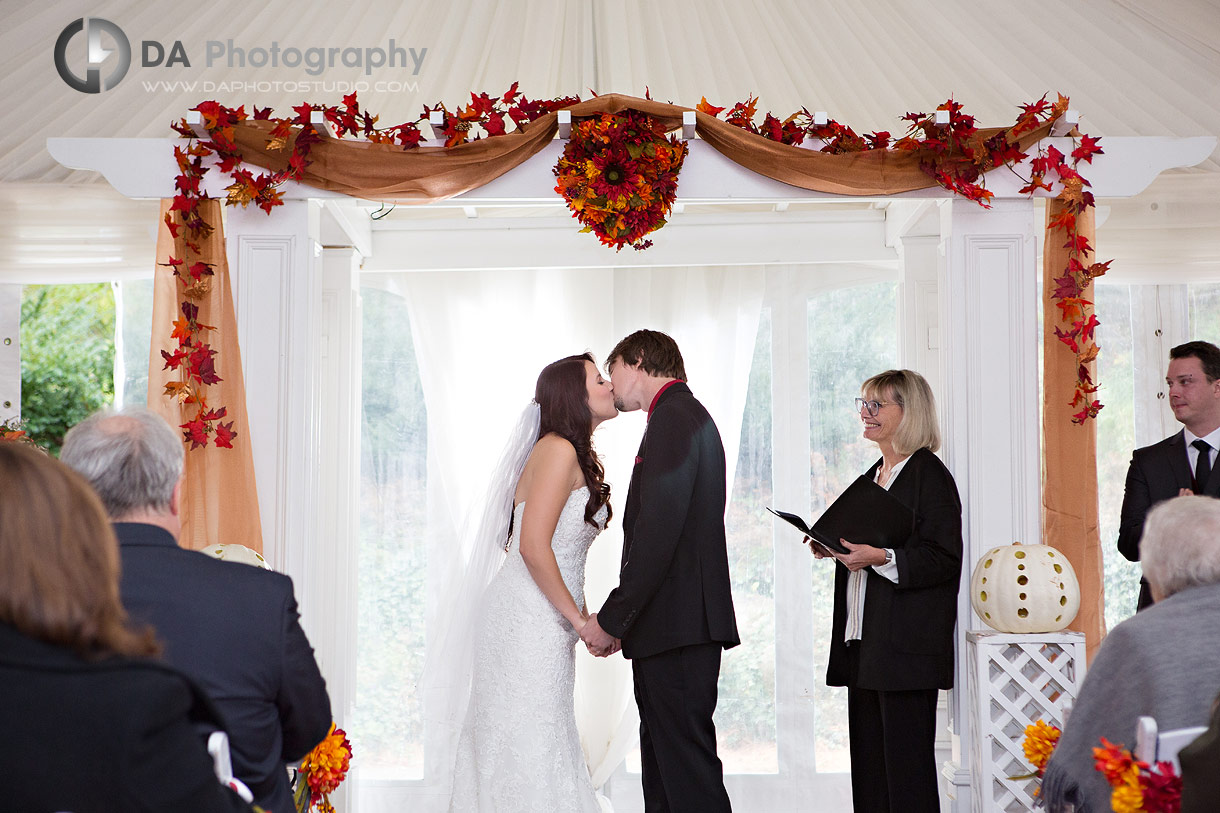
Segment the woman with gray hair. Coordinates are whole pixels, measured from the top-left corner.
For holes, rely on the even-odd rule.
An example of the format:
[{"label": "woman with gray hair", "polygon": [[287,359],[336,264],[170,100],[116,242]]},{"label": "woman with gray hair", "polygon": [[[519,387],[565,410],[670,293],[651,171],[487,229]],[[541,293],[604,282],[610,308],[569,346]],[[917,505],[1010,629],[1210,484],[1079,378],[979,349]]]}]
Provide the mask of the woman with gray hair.
[{"label": "woman with gray hair", "polygon": [[1047,766],[1040,795],[1050,813],[1061,813],[1074,804],[1076,813],[1097,813],[1111,810],[1111,788],[1094,766],[1092,752],[1102,738],[1132,748],[1139,716],[1153,716],[1161,730],[1207,725],[1213,699],[1220,685],[1220,638],[1212,632],[1220,626],[1220,500],[1198,496],[1183,496],[1160,503],[1148,514],[1141,544],[1143,570],[1156,603],[1115,627],[1106,637],[1089,670],[1066,727]]}]

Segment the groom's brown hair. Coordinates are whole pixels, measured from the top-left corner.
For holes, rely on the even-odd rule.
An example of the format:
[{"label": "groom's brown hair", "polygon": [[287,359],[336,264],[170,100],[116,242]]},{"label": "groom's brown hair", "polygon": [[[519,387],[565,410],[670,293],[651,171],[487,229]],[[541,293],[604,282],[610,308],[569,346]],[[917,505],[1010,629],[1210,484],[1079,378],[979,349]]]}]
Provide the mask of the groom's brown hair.
[{"label": "groom's brown hair", "polygon": [[687,380],[682,355],[675,341],[668,335],[658,331],[641,329],[620,340],[608,356],[607,370],[618,360],[630,366],[639,365],[644,372],[652,376]]}]

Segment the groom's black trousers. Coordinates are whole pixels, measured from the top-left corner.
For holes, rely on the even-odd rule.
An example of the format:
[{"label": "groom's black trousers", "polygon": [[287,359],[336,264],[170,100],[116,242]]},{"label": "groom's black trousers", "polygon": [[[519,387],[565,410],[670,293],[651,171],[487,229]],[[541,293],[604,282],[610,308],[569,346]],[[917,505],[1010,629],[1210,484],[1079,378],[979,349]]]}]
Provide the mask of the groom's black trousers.
[{"label": "groom's black trousers", "polygon": [[723,766],[717,755],[713,715],[717,701],[717,687],[722,651],[722,644],[709,643],[683,647],[632,660],[635,695],[640,714],[640,737],[643,794],[647,813],[727,813],[731,808],[723,782]]}]

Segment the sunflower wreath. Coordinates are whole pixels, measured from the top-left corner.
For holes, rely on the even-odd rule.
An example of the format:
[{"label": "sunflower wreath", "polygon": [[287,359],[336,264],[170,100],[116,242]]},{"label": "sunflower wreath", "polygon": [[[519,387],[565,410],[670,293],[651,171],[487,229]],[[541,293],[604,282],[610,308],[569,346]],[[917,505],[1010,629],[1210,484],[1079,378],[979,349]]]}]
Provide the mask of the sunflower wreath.
[{"label": "sunflower wreath", "polygon": [[593,232],[604,245],[620,250],[626,244],[639,251],[653,245],[645,236],[663,226],[675,200],[678,174],[688,151],[685,141],[666,135],[663,127],[642,112],[628,110],[617,114],[601,114],[574,123],[563,153],[553,171],[558,180],[555,190],[563,196],[569,208],[587,232]]}]

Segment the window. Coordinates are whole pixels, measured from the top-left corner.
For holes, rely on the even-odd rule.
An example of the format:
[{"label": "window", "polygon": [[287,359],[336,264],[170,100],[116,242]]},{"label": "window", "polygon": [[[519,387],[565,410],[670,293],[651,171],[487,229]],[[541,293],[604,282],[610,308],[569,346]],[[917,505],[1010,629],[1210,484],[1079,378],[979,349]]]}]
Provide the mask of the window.
[{"label": "window", "polygon": [[[876,446],[862,438],[860,419],[853,409],[853,399],[859,395],[860,384],[872,375],[897,366],[897,283],[888,281],[828,290],[808,299],[809,470],[812,516],[817,516],[878,458]],[[813,568],[813,630],[815,678],[812,683],[816,717],[814,746],[817,769],[821,772],[850,770],[845,688],[827,686],[823,677],[828,654],[833,608],[834,568],[830,562],[816,562]]]},{"label": "window", "polygon": [[423,732],[420,699],[414,690],[422,673],[425,647],[425,616],[427,549],[425,540],[427,419],[405,301],[394,293],[362,287],[363,328],[362,427],[357,634],[356,698],[350,730],[360,755],[362,775],[372,779],[418,779],[423,777]]},{"label": "window", "polygon": [[763,309],[760,319],[743,418],[736,471],[726,522],[732,590],[741,645],[722,661],[716,721],[720,753],[726,773],[775,773],[779,769],[776,736],[776,610],[774,598],[774,545],[766,506],[774,506],[772,483],[772,375],[770,310]]}]

